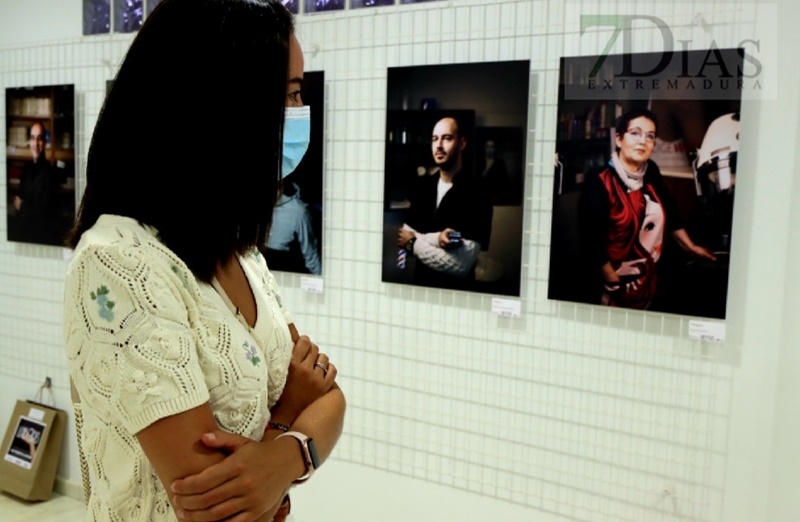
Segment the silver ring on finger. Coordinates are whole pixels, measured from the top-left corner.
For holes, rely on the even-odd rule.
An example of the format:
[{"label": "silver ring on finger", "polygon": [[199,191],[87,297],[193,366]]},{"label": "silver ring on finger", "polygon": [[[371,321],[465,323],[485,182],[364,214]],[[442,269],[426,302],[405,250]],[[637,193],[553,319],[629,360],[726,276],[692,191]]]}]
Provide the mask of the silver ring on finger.
[{"label": "silver ring on finger", "polygon": [[318,368],[322,369],[324,377],[325,376],[327,376],[328,370],[328,369],[327,365],[317,362],[314,366],[315,368],[319,367]]}]

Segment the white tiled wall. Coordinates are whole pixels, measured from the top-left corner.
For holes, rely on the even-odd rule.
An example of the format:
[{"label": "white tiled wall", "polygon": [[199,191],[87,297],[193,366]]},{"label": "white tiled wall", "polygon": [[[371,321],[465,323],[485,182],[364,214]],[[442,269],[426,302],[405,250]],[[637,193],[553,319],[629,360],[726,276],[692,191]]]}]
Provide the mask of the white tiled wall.
[{"label": "white tiled wall", "polygon": [[[581,37],[578,15],[603,12],[655,15],[669,23],[677,38],[708,38],[693,23],[701,13],[719,47],[734,46],[746,38],[775,37],[769,22],[799,11],[790,0],[779,2],[777,19],[761,4],[662,2],[619,3],[518,0],[446,0],[431,3],[299,16],[298,34],[305,51],[307,70],[325,70],[326,87],[324,295],[302,293],[298,275],[278,275],[301,331],[315,339],[338,365],[348,404],[345,432],[333,458],[339,464],[416,480],[454,493],[443,498],[443,515],[418,520],[447,520],[447,503],[467,495],[519,508],[533,520],[612,521],[760,521],[791,500],[785,479],[776,487],[770,462],[781,462],[774,452],[788,446],[780,433],[800,433],[797,423],[780,416],[791,408],[775,393],[797,393],[798,366],[778,367],[796,343],[783,279],[792,274],[787,263],[799,260],[783,228],[800,188],[792,182],[798,119],[798,73],[781,68],[776,99],[746,101],[742,110],[746,133],[740,154],[741,175],[738,184],[727,342],[717,346],[688,339],[688,318],[553,302],[546,299],[550,235],[552,157],[554,146],[559,56],[600,53],[612,30],[594,28]],[[525,59],[532,63],[525,185],[521,319],[500,318],[491,313],[491,296],[381,283],[381,257],[386,68],[398,66]],[[62,250],[5,242],[5,220],[0,220],[0,423],[9,414],[15,398],[32,396],[45,374],[53,378],[61,406],[67,405],[67,376],[61,343]],[[0,87],[74,82],[77,95],[79,172],[83,172],[88,141],[106,86],[130,41],[128,36],[70,37],[51,42],[43,33],[37,44],[0,41]],[[80,482],[71,431],[59,474],[65,481]],[[635,51],[661,51],[655,29],[642,26],[634,34]],[[791,49],[763,49],[765,70],[775,72],[779,59],[794,59],[799,48],[795,37]],[[343,504],[354,498],[345,481],[329,485]],[[348,508],[353,520],[376,520],[356,505]],[[407,520],[409,506],[377,519]],[[5,215],[5,170],[0,178],[0,214]],[[19,3],[0,0],[0,13],[5,14]],[[777,38],[793,41],[787,30]],[[774,126],[779,115],[787,125]]]}]

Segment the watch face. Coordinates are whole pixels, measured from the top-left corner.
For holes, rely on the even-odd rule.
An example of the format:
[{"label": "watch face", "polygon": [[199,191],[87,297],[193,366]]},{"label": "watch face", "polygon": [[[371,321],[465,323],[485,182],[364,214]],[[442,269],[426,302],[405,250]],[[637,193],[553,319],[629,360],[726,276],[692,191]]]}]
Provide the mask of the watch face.
[{"label": "watch face", "polygon": [[311,437],[307,441],[307,446],[309,455],[311,459],[314,470],[318,469],[320,465],[320,461],[315,442]]}]

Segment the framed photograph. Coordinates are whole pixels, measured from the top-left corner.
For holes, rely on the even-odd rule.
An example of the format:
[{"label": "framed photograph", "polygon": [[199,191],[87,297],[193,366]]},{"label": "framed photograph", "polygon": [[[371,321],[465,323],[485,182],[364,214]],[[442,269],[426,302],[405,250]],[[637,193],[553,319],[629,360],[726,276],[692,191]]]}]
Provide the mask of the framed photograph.
[{"label": "framed photograph", "polygon": [[83,0],[83,35],[105,34],[109,33],[111,29],[110,24],[111,0]]},{"label": "framed photograph", "polygon": [[266,244],[261,248],[270,270],[319,275],[322,274],[323,171],[324,115],[324,71],[304,72],[304,82],[301,94],[304,104],[311,108],[311,140],[307,151],[295,170],[283,180],[282,193],[274,209],[272,226]]},{"label": "framed photograph", "polygon": [[351,4],[350,7],[354,9],[359,8],[369,7],[386,6],[395,5],[395,0],[351,0]]},{"label": "framed photograph", "polygon": [[144,12],[142,0],[114,0],[114,25],[113,29],[115,33],[129,33],[137,31],[141,28],[144,18]]},{"label": "framed photograph", "polygon": [[284,5],[290,12],[294,14],[298,14],[299,10],[299,0],[281,0],[282,5]]},{"label": "framed photograph", "polygon": [[713,49],[700,51],[665,52],[561,58],[557,132],[554,164],[553,205],[548,295],[550,299],[702,317],[725,319],[739,137],[742,84],[736,77],[743,69],[744,49]]},{"label": "framed photograph", "polygon": [[527,128],[530,69],[528,60],[393,68],[388,71],[385,161],[383,257],[382,280],[388,282],[514,296],[518,296],[520,291],[525,149],[525,137]]},{"label": "framed photograph", "polygon": [[304,13],[309,13],[330,11],[345,10],[345,0],[305,0],[304,9]]},{"label": "framed photograph", "polygon": [[7,183],[7,237],[8,241],[60,246],[64,244],[65,237],[75,218],[75,98],[73,85],[56,85],[6,89]]}]

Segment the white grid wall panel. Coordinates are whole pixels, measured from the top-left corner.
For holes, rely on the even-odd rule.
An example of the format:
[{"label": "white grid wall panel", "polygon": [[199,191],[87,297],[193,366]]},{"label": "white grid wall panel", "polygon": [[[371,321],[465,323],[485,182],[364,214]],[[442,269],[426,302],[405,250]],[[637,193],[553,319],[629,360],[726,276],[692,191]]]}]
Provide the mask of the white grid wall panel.
[{"label": "white grid wall panel", "polygon": [[[303,20],[303,36],[326,55],[331,25],[337,33],[346,27],[348,37],[333,46],[337,71],[324,67],[330,90],[336,92],[327,111],[335,123],[326,143],[356,140],[358,144],[345,145],[328,177],[337,177],[328,195],[325,234],[332,239],[327,247],[326,286],[342,277],[342,290],[369,288],[369,294],[344,301],[355,309],[329,313],[350,318],[351,330],[342,325],[316,333],[344,350],[342,382],[348,391],[349,408],[347,434],[337,454],[344,459],[585,520],[673,520],[675,501],[685,517],[702,519],[709,516],[710,432],[719,425],[713,411],[717,387],[728,385],[715,364],[695,358],[674,358],[684,322],[660,319],[646,321],[642,314],[597,312],[590,307],[546,302],[549,249],[551,162],[555,121],[555,92],[558,75],[557,58],[564,43],[560,24],[529,22],[559,13],[545,2],[506,2],[488,6],[464,3],[464,9],[433,6],[407,11],[351,15],[350,24],[342,20]],[[488,298],[437,290],[380,285],[362,280],[379,273],[379,203],[382,198],[382,138],[386,67],[522,58],[532,59],[532,78],[525,232],[529,248],[524,255],[523,318],[516,322],[487,315]],[[366,186],[373,203],[365,212],[372,225],[359,226],[357,194]],[[363,259],[374,269],[370,275],[357,268]],[[510,428],[508,437],[497,436],[497,426]],[[308,317],[325,312],[309,310]],[[354,268],[331,266],[339,262]]]}]

